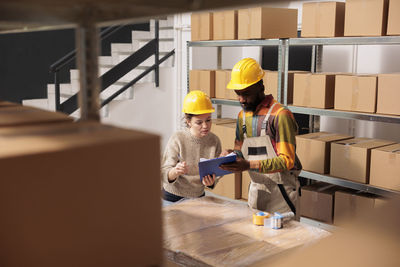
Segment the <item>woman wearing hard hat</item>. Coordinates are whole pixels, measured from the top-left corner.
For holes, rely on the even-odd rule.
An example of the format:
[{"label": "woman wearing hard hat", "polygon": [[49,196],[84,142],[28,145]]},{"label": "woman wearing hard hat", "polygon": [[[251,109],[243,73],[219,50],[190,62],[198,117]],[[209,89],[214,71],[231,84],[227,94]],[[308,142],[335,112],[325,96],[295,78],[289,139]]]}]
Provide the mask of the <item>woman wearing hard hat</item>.
[{"label": "woman wearing hard hat", "polygon": [[210,175],[206,176],[200,181],[198,165],[200,158],[215,158],[219,156],[221,152],[221,144],[219,138],[214,134],[210,132],[211,128],[211,113],[215,111],[212,105],[210,98],[204,93],[200,91],[193,91],[186,95],[183,105],[183,113],[185,113],[185,122],[188,128],[176,132],[171,136],[166,147],[162,161],[162,168],[161,168],[163,188],[163,199],[167,201],[174,202],[178,201],[184,198],[192,198],[204,196],[204,186],[212,187],[215,182],[215,175]]}]

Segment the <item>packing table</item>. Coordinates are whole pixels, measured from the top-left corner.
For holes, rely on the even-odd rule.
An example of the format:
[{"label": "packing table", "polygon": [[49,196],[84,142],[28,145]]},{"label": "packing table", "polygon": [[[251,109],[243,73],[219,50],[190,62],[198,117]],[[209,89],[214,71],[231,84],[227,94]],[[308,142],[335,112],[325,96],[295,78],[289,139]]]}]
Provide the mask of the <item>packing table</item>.
[{"label": "packing table", "polygon": [[166,260],[188,266],[242,266],[263,265],[279,254],[309,244],[331,234],[322,229],[292,220],[284,221],[282,229],[273,229],[263,226],[257,226],[252,223],[252,212],[247,205],[210,196],[206,196],[201,198],[186,200],[163,208],[163,243]]}]

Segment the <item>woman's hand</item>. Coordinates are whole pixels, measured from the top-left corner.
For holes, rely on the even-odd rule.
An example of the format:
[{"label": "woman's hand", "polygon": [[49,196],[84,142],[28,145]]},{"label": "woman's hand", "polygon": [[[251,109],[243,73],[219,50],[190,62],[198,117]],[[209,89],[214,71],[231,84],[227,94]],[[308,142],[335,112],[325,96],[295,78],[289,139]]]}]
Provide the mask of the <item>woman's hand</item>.
[{"label": "woman's hand", "polygon": [[169,171],[168,176],[168,180],[171,182],[175,181],[179,176],[184,174],[188,173],[188,167],[186,163],[187,162],[178,162],[176,166]]},{"label": "woman's hand", "polygon": [[211,175],[204,176],[202,181],[203,185],[208,186],[212,186],[215,182],[215,174]]}]

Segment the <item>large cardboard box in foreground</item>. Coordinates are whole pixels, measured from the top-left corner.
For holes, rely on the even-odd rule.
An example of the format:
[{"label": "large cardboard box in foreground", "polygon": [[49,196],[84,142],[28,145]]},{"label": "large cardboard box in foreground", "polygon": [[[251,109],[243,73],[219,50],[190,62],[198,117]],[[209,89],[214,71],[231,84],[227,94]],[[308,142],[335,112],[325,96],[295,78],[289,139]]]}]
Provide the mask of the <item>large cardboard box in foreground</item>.
[{"label": "large cardboard box in foreground", "polygon": [[284,38],[293,38],[297,37],[297,9],[276,8],[262,7],[256,7],[254,8],[240,9],[238,12],[238,39],[261,39]]},{"label": "large cardboard box in foreground", "polygon": [[384,36],[386,33],[387,26],[388,4],[388,0],[346,0],[345,17],[345,21],[344,36]]},{"label": "large cardboard box in foreground", "polygon": [[377,113],[386,114],[396,115],[400,115],[400,107],[399,103],[400,95],[400,90],[399,86],[400,82],[400,73],[395,73],[391,74],[378,74],[378,84],[377,107]]},{"label": "large cardboard box in foreground", "polygon": [[35,124],[41,124],[61,122],[72,122],[73,118],[63,113],[59,112],[54,112],[27,106],[15,105],[11,104],[0,108],[0,127],[13,126],[17,126]]},{"label": "large cardboard box in foreground", "polygon": [[388,19],[387,31],[387,35],[400,35],[400,0],[389,0]]},{"label": "large cardboard box in foreground", "polygon": [[333,142],[352,138],[352,136],[338,134],[326,132],[317,132],[301,135],[296,135],[296,152],[302,164],[304,170],[305,170],[322,174],[328,173],[330,169],[330,150],[331,142]]},{"label": "large cardboard box in foreground", "polygon": [[[241,198],[242,173],[233,173],[224,176],[219,180],[212,192],[219,195],[234,199],[238,199]],[[236,128],[236,120],[232,119],[222,119],[218,120],[213,120],[213,123],[211,131],[219,137],[221,141],[222,150],[229,149],[233,149],[234,145],[235,136]]]},{"label": "large cardboard box in foreground", "polygon": [[334,108],[339,110],[352,111],[362,112],[375,113],[376,109],[377,81],[377,75],[336,75],[335,86],[335,95]]},{"label": "large cardboard box in foreground", "polygon": [[400,144],[393,144],[393,145],[372,149],[371,154],[370,182],[370,184],[376,186],[394,190],[400,191]]},{"label": "large cardboard box in foreground", "polygon": [[62,123],[37,126],[25,126],[0,129],[0,167],[1,171],[0,188],[0,213],[2,217],[0,224],[1,247],[0,256],[3,266],[60,266],[160,266],[162,262],[162,255],[160,175],[160,158],[159,137],[152,134],[93,123]]},{"label": "large cardboard box in foreground", "polygon": [[309,3],[304,3],[302,10],[302,22],[301,37],[338,37],[343,36],[344,32],[345,2],[311,2]]},{"label": "large cardboard box in foreground", "polygon": [[216,40],[234,40],[238,38],[238,14],[237,10],[225,10],[223,11],[214,12],[213,15],[213,39]]},{"label": "large cardboard box in foreground", "polygon": [[327,223],[333,223],[334,205],[334,199],[335,191],[339,190],[340,187],[334,185],[321,182],[316,183],[311,185],[301,187],[300,208],[300,216],[306,217]]},{"label": "large cardboard box in foreground", "polygon": [[190,70],[189,75],[189,87],[190,91],[197,90],[203,91],[205,93],[211,98],[215,98],[215,70]]},{"label": "large cardboard box in foreground", "polygon": [[339,191],[335,192],[334,225],[340,226],[345,224],[351,221],[356,219],[361,216],[365,213],[371,213],[374,209],[376,197],[374,195],[366,193],[356,192],[349,190],[344,191]]},{"label": "large cardboard box in foreground", "polygon": [[337,142],[331,143],[331,156],[330,175],[361,183],[369,183],[370,165],[370,161],[371,149],[393,144],[395,142],[383,140],[366,138],[354,138]]},{"label": "large cardboard box in foreground", "polygon": [[293,105],[298,106],[310,107],[317,108],[333,108],[334,106],[335,75],[326,73],[294,73]]},{"label": "large cardboard box in foreground", "polygon": [[204,12],[200,13],[193,13],[191,16],[191,40],[194,41],[199,41],[212,40],[213,38],[213,14],[208,12]]}]

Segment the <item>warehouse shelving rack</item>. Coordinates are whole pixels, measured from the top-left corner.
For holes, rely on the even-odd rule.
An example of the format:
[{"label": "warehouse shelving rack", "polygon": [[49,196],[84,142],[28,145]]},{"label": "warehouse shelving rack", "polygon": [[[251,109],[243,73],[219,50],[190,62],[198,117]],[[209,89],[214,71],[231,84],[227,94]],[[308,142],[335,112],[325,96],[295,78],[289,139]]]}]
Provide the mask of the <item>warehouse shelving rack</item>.
[{"label": "warehouse shelving rack", "polygon": [[[221,68],[222,54],[222,47],[270,46],[278,46],[278,88],[282,88],[278,92],[278,101],[284,104],[294,113],[306,114],[310,115],[310,132],[315,131],[314,123],[317,116],[328,116],[338,118],[393,123],[400,123],[400,116],[395,116],[378,114],[342,111],[330,109],[323,109],[303,107],[288,105],[287,98],[289,51],[289,46],[312,46],[311,72],[321,72],[323,46],[330,45],[352,45],[356,47],[360,45],[400,45],[400,36],[383,36],[381,37],[346,37],[324,38],[300,38],[280,39],[258,40],[240,40],[218,41],[200,41],[187,43],[187,73],[189,77],[190,62],[190,47],[217,47],[217,68]],[[307,171],[302,171],[300,176],[308,179],[325,182],[386,197],[399,196],[400,192],[381,188],[366,184],[359,183],[326,175],[319,174]],[[212,103],[217,105],[218,117],[221,117],[221,105],[241,106],[238,101],[212,98]],[[189,89],[189,78],[187,80]]]}]

